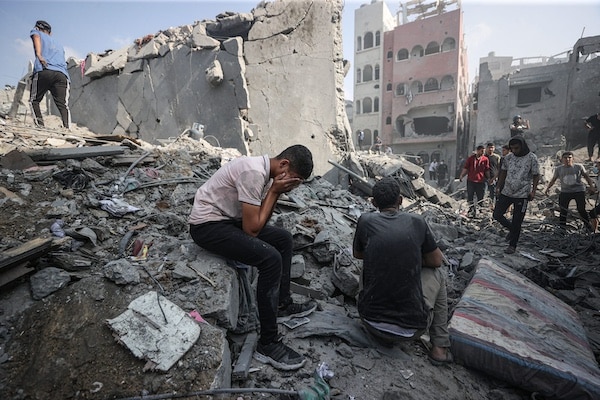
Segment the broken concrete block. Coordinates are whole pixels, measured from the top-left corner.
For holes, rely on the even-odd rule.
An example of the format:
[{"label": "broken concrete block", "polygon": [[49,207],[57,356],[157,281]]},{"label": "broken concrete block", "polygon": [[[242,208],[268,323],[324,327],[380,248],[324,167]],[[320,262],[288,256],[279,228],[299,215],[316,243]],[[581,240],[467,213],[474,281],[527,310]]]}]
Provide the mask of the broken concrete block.
[{"label": "broken concrete block", "polygon": [[30,281],[32,296],[35,300],[39,300],[53,293],[67,285],[71,279],[69,274],[67,271],[53,267],[47,267],[31,276]]},{"label": "broken concrete block", "polygon": [[222,83],[224,78],[223,73],[220,62],[218,60],[214,60],[212,64],[205,70],[206,78],[207,82],[214,87],[218,86]]},{"label": "broken concrete block", "polygon": [[214,39],[207,35],[205,24],[200,23],[195,25],[192,31],[191,36],[191,43],[192,47],[201,48],[217,48],[220,46],[220,42],[218,40]]},{"label": "broken concrete block", "polygon": [[[124,49],[117,50],[104,57],[96,59],[96,62],[90,64],[86,69],[85,76],[92,78],[98,78],[104,75],[116,72],[123,69],[126,65],[129,48],[122,48]],[[86,61],[86,67],[88,64],[86,59]]]},{"label": "broken concrete block", "polygon": [[119,342],[127,347],[136,357],[150,361],[144,369],[168,371],[196,342],[200,335],[201,328],[187,313],[166,298],[155,292],[151,291],[133,300],[129,305],[127,310],[115,318],[105,321],[114,332]]},{"label": "broken concrete block", "polygon": [[113,281],[117,284],[121,285],[130,284],[136,284],[140,282],[140,275],[135,266],[125,259],[119,259],[110,262],[106,264],[103,268],[104,276]]}]

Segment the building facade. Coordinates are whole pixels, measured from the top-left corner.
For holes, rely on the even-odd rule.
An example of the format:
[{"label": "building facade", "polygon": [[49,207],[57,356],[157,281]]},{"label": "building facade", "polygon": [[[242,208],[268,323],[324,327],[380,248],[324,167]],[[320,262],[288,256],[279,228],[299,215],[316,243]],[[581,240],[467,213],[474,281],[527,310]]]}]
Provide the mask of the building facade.
[{"label": "building facade", "polygon": [[480,73],[473,91],[473,100],[471,120],[471,132],[473,139],[479,143],[490,141],[500,144],[507,143],[510,137],[509,127],[516,114],[530,121],[530,129],[525,132],[525,137],[535,154],[550,156],[561,150],[571,150],[586,144],[587,130],[584,126],[584,120],[600,110],[598,99],[600,92],[600,36],[580,38],[570,51],[547,57],[542,56],[521,58],[513,58],[509,56],[499,57],[492,53],[487,57],[480,59]]},{"label": "building facade", "polygon": [[[379,51],[368,62],[375,63],[375,56],[379,57],[379,82],[380,95],[376,114],[379,118],[378,132],[384,144],[390,146],[394,153],[418,156],[425,165],[432,160],[444,160],[453,172],[461,149],[466,149],[468,142],[466,133],[468,129],[468,70],[467,57],[463,39],[463,20],[460,3],[454,0],[429,3],[419,0],[402,3],[392,30],[381,24],[384,30]],[[355,27],[364,24],[359,18],[371,7],[385,7],[384,2],[373,2],[361,8],[363,14],[356,13]],[[360,106],[365,115],[363,93],[357,90],[360,86],[358,79],[355,88],[355,109]],[[355,52],[355,62],[366,64],[367,60],[358,58],[361,52]],[[354,131],[362,128],[355,113]],[[357,30],[357,40],[361,31]]]},{"label": "building facade", "polygon": [[355,143],[359,142],[357,138],[359,132],[363,131],[365,135],[364,145],[370,147],[381,134],[381,123],[382,117],[381,110],[382,86],[383,39],[384,33],[395,26],[395,19],[384,2],[374,0],[369,4],[364,4],[359,8],[355,10],[354,29],[355,34],[354,49],[354,112],[352,125]]}]

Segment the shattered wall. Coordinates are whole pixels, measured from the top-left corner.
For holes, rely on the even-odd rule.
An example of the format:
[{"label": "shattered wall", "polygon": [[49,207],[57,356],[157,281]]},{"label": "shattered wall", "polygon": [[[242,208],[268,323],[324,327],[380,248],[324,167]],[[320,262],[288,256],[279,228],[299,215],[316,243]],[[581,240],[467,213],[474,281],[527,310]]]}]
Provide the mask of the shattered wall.
[{"label": "shattered wall", "polygon": [[267,154],[274,156],[291,144],[302,143],[312,150],[315,160],[315,175],[334,174],[326,160],[351,146],[343,89],[344,66],[341,28],[342,0],[279,0],[272,2],[262,2],[249,14],[220,14],[217,18],[163,31],[139,39],[129,47],[101,55],[89,54],[84,67],[71,60],[69,72],[72,78],[71,105],[73,122],[102,134],[125,134],[151,142],[175,137],[198,123],[204,126],[204,137],[216,146],[237,148],[242,154]]}]

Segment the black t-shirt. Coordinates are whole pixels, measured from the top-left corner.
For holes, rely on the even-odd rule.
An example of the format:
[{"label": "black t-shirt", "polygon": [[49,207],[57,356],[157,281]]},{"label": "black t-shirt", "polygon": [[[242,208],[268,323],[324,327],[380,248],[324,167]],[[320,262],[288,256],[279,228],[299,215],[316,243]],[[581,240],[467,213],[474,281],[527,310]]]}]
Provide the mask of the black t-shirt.
[{"label": "black t-shirt", "polygon": [[437,247],[434,236],[423,218],[419,215],[402,212],[390,213],[371,212],[363,214],[359,219],[353,243],[354,249],[363,254],[362,288],[358,300],[358,310],[361,317],[374,322],[382,322],[394,324],[405,328],[424,329],[427,325],[428,312],[423,299],[421,280],[422,254],[434,251]]},{"label": "black t-shirt", "polygon": [[599,119],[597,114],[595,114],[586,119],[586,122],[590,124],[592,127],[591,131],[595,133],[600,133],[600,119]]}]

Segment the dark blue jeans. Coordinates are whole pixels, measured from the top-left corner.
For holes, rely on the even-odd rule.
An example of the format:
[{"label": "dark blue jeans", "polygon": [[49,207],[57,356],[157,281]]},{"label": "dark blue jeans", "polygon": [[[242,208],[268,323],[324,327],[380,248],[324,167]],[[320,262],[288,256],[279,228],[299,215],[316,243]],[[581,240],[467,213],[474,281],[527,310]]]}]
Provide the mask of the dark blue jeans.
[{"label": "dark blue jeans", "polygon": [[[528,198],[513,198],[500,194],[497,199],[492,217],[499,222],[503,226],[509,230],[510,234],[510,238],[509,245],[516,248],[521,231],[521,226],[524,219],[528,203]],[[513,209],[512,220],[510,221],[504,216],[510,205],[513,205]]]},{"label": "dark blue jeans", "polygon": [[257,267],[259,273],[257,289],[257,303],[261,328],[261,343],[268,344],[274,341],[278,335],[277,318],[278,305],[287,303],[290,299],[290,279],[291,261],[293,250],[293,239],[291,233],[283,229],[268,225],[263,228],[257,237],[252,237],[241,230],[241,222],[231,221],[222,221],[190,226],[190,233],[195,243],[207,250],[216,254],[241,263]]}]

